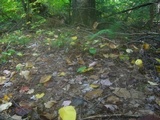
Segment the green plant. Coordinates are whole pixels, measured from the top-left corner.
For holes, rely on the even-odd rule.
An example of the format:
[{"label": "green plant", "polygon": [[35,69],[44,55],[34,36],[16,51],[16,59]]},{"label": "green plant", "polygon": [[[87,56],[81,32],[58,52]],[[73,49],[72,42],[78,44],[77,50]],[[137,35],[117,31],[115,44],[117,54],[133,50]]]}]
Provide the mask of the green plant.
[{"label": "green plant", "polygon": [[29,43],[30,41],[30,37],[23,34],[23,32],[19,30],[15,31],[12,33],[6,35],[1,39],[0,43],[5,44],[9,45],[7,46],[12,46],[17,45],[15,46],[20,45],[25,45]]}]

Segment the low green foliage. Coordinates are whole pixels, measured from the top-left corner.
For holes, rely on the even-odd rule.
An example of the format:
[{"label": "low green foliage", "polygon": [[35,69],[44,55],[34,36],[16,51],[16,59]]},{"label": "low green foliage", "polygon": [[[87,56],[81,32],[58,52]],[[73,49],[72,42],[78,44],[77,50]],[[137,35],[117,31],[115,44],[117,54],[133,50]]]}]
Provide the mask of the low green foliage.
[{"label": "low green foliage", "polygon": [[30,38],[29,37],[31,36],[24,35],[22,31],[20,30],[16,31],[12,32],[14,33],[10,33],[6,35],[1,39],[0,43],[3,44],[7,44],[8,46],[6,47],[17,45],[24,45],[24,46],[28,43],[30,42]]},{"label": "low green foliage", "polygon": [[91,47],[89,50],[89,53],[93,55],[95,55],[97,52],[96,48]]}]

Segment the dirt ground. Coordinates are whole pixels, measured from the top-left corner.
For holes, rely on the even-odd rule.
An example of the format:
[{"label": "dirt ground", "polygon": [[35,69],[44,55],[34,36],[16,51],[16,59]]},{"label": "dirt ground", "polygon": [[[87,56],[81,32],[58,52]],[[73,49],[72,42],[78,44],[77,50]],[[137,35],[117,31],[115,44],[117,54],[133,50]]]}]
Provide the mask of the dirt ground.
[{"label": "dirt ground", "polygon": [[[5,77],[5,82],[1,83],[0,87],[1,93],[0,91],[1,105],[4,101],[11,102],[12,106],[1,112],[0,119],[9,119],[40,120],[58,120],[58,110],[67,104],[74,106],[77,114],[77,120],[136,120],[144,115],[153,114],[159,116],[160,114],[160,61],[158,61],[160,58],[160,41],[153,36],[152,40],[146,35],[139,36],[134,35],[131,39],[126,41],[119,37],[119,36],[110,41],[105,35],[93,39],[93,41],[100,39],[100,43],[90,44],[96,48],[97,48],[96,54],[91,54],[87,50],[83,50],[83,43],[87,43],[89,33],[76,28],[69,31],[65,29],[56,29],[54,35],[49,37],[51,39],[61,35],[66,32],[70,33],[70,37],[76,36],[79,42],[77,42],[75,46],[64,45],[63,47],[56,47],[46,44],[45,41],[48,37],[48,36],[43,34],[37,35],[34,33],[26,33],[24,34],[32,36],[32,41],[25,46],[14,46],[15,49],[23,53],[23,57],[13,56],[5,64],[1,64],[0,69],[0,78]],[[143,66],[141,67],[134,64],[137,59],[143,60]],[[145,48],[148,44],[150,48]],[[84,65],[87,68],[83,68]]]}]

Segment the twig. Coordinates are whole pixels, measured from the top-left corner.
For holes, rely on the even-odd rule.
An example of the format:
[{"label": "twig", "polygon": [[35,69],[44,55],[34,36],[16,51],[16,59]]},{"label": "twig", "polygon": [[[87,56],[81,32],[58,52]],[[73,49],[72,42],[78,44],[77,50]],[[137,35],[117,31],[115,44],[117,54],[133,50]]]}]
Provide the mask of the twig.
[{"label": "twig", "polygon": [[129,115],[117,114],[113,114],[111,115],[95,115],[84,118],[81,119],[84,120],[92,119],[103,118],[113,118],[117,117],[126,118],[138,118],[142,116],[138,115]]}]

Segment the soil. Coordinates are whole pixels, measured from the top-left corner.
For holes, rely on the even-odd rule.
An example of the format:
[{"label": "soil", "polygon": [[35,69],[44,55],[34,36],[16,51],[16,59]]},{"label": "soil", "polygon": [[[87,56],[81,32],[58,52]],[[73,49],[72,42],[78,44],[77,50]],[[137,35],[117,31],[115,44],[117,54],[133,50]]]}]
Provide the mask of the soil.
[{"label": "soil", "polygon": [[[1,64],[0,71],[0,77],[4,76],[8,80],[6,83],[11,82],[13,85],[1,84],[0,88],[1,92],[0,95],[2,104],[5,101],[13,103],[9,108],[1,112],[1,119],[13,119],[13,116],[19,116],[23,119],[36,120],[55,120],[59,119],[58,110],[69,102],[73,107],[74,106],[77,113],[77,120],[136,120],[142,116],[153,114],[160,117],[160,72],[159,68],[160,64],[156,59],[160,59],[159,50],[160,41],[152,34],[152,41],[147,34],[130,36],[129,40],[124,40],[124,38],[119,35],[112,39],[110,39],[105,35],[100,36],[93,39],[90,41],[99,40],[100,38],[100,43],[90,44],[96,48],[97,48],[96,54],[91,54],[88,49],[84,50],[84,44],[89,40],[88,36],[97,32],[93,31],[88,32],[88,31],[81,28],[58,28],[53,30],[55,35],[51,36],[44,34],[40,34],[25,32],[26,35],[30,35],[32,40],[29,44],[25,45],[14,46],[14,49],[23,53],[22,57],[16,55],[9,58],[8,62]],[[45,41],[47,38],[56,39],[56,35],[59,36],[65,33],[70,33],[70,37],[77,36],[78,41],[74,47],[67,44],[61,47],[54,46],[46,44]],[[143,60],[143,66],[141,67],[134,64],[137,59]],[[146,48],[145,43],[149,44],[150,48]],[[85,70],[79,69],[83,66],[86,66]],[[126,53],[126,49],[134,51]],[[17,69],[16,65],[19,65],[21,69]],[[45,106],[50,101],[49,107]],[[35,95],[42,96],[36,98]],[[5,70],[10,73],[4,72]],[[102,45],[107,45],[103,47]]]}]

